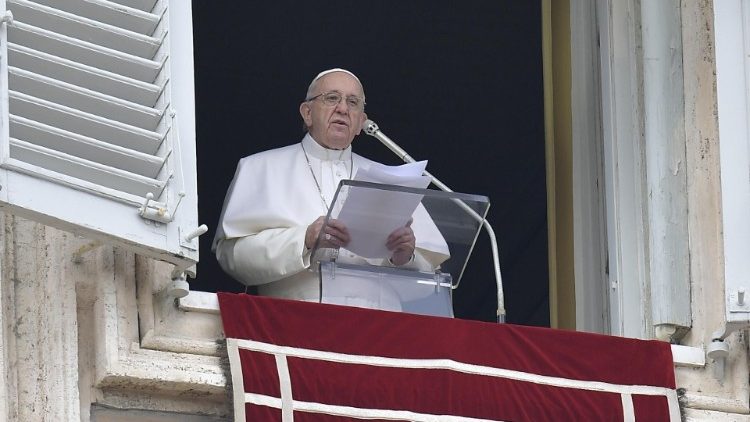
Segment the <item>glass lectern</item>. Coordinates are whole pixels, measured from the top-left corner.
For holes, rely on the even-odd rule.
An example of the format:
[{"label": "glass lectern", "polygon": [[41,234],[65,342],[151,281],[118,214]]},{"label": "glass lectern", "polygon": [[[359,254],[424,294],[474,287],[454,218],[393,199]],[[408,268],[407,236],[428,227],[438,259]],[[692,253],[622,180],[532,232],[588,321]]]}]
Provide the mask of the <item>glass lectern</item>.
[{"label": "glass lectern", "polygon": [[[318,272],[320,285],[320,302],[428,315],[453,317],[452,290],[458,287],[489,207],[489,199],[483,196],[349,180],[340,183],[320,234],[311,252],[311,269]],[[390,261],[391,253],[385,246],[388,235],[396,229],[409,224],[416,236],[416,249],[410,260],[402,265],[395,265]],[[334,219],[345,224],[352,238],[345,247],[335,248],[325,236],[325,227]]]}]

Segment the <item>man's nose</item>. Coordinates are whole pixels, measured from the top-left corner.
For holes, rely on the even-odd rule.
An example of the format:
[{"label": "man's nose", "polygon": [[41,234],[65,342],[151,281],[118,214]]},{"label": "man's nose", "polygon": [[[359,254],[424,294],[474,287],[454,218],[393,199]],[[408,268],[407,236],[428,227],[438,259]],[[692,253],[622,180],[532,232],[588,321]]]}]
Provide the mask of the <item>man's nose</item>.
[{"label": "man's nose", "polygon": [[335,108],[336,112],[338,112],[344,114],[348,114],[349,110],[349,107],[346,101],[346,99],[342,98],[338,103]]}]

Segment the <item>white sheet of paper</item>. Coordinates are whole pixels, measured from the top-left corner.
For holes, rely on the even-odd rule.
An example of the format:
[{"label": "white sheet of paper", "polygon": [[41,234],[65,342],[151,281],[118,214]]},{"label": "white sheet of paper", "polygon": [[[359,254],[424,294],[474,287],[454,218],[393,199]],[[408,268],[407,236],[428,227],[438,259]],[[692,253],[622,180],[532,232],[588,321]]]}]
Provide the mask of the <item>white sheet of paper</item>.
[{"label": "white sheet of paper", "polygon": [[[352,188],[349,193],[339,213],[337,219],[345,224],[349,232],[351,240],[346,249],[365,258],[389,258],[391,253],[386,246],[387,237],[395,230],[406,225],[420,202],[423,195],[412,193],[388,191],[373,189]],[[426,188],[430,182],[429,177],[422,175],[428,161],[421,162],[396,166],[374,165],[366,169],[359,169],[353,180],[364,181],[404,186],[416,188]]]},{"label": "white sheet of paper", "polygon": [[422,175],[426,168],[427,160],[396,166],[389,166],[375,163],[368,168],[360,168],[354,176],[354,180],[388,184],[418,188],[426,188],[430,182],[429,177]]}]

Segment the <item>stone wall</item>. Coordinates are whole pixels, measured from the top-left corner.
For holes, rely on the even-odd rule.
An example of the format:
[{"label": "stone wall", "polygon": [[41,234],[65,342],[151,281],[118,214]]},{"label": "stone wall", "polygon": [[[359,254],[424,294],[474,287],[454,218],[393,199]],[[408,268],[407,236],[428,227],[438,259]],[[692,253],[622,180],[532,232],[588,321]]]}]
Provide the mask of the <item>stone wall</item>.
[{"label": "stone wall", "polygon": [[[169,265],[137,257],[126,251],[94,243],[77,236],[6,214],[0,214],[4,232],[0,268],[2,350],[0,370],[5,381],[0,392],[0,419],[8,421],[86,421],[111,421],[130,420],[137,411],[155,421],[189,420],[188,415],[199,415],[201,420],[229,420],[231,407],[226,381],[228,368],[221,345],[221,328],[217,315],[182,312],[175,305],[175,300],[159,293],[159,287],[168,280]],[[150,332],[143,332],[141,327],[151,327]]]}]

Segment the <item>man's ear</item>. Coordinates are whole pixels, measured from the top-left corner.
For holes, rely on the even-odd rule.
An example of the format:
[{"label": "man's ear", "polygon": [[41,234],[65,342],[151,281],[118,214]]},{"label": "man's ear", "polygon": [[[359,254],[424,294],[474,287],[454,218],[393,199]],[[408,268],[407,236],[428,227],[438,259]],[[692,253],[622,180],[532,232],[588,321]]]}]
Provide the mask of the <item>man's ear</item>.
[{"label": "man's ear", "polygon": [[300,108],[299,109],[301,116],[307,127],[310,127],[312,124],[311,112],[311,108],[308,102],[304,102],[300,104]]},{"label": "man's ear", "polygon": [[360,134],[362,129],[364,126],[365,122],[368,118],[366,113],[363,112],[362,115],[359,126],[359,129],[356,134],[358,135]]}]

